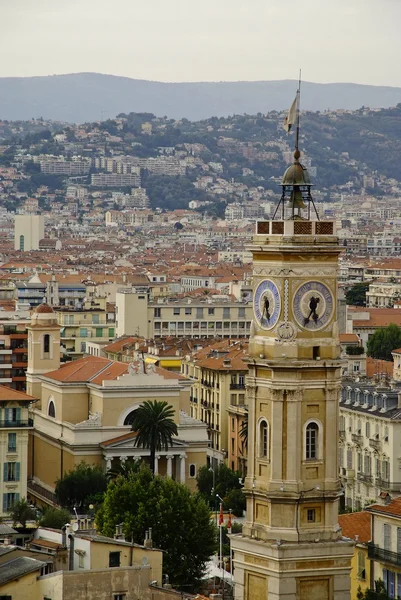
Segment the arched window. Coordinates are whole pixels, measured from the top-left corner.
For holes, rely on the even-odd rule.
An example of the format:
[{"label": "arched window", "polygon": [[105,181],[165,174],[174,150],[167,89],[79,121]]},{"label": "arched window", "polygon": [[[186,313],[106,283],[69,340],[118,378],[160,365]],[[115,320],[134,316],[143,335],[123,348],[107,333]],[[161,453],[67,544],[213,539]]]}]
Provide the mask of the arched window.
[{"label": "arched window", "polygon": [[24,251],[24,235],[20,235],[19,242],[19,249],[20,251]]},{"label": "arched window", "polygon": [[194,464],[190,464],[189,469],[189,475],[192,479],[193,478],[196,476],[196,465]]},{"label": "arched window", "polygon": [[43,337],[43,349],[44,357],[47,358],[50,352],[50,336],[49,334],[45,334]]},{"label": "arched window", "polygon": [[310,422],[306,428],[306,460],[318,459],[318,442],[319,428],[316,422]]},{"label": "arched window", "polygon": [[268,458],[269,441],[268,437],[268,424],[266,420],[262,419],[259,424],[259,458]]},{"label": "arched window", "polygon": [[48,416],[54,418],[55,418],[55,406],[53,400],[50,400],[48,406]]},{"label": "arched window", "polygon": [[133,418],[134,416],[135,411],[136,410],[132,411],[125,417],[123,425],[127,426],[128,425],[132,425]]}]

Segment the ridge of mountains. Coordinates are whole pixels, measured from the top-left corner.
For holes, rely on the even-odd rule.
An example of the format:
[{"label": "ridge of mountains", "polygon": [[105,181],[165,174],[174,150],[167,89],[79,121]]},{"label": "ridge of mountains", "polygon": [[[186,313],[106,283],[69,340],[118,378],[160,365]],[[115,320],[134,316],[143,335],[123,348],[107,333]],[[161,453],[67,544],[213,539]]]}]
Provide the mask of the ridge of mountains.
[{"label": "ridge of mountains", "polygon": [[[0,78],[0,120],[26,120],[40,117],[56,121],[80,123],[113,118],[121,112],[150,112],[158,116],[166,115],[170,118],[197,120],[239,114],[255,114],[288,109],[294,97],[298,84],[296,80],[181,83],[170,83],[133,79],[126,77],[95,73],[78,73],[72,74],[31,77],[14,77]],[[386,108],[401,103],[401,87],[363,85],[351,83],[322,83],[302,82],[301,109],[315,111],[334,109],[356,110],[363,106],[374,108]]]}]

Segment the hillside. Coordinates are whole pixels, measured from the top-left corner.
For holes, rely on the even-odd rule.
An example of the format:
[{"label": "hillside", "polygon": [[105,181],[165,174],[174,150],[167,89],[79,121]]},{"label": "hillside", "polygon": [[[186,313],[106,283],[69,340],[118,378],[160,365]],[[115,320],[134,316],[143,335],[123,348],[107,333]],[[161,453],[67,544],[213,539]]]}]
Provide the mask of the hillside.
[{"label": "hillside", "polygon": [[[289,80],[277,81],[241,82],[164,83],[93,73],[80,73],[42,77],[12,78],[0,78],[0,119],[13,120],[23,120],[41,116],[46,119],[79,123],[110,118],[121,112],[151,112],[159,116],[166,115],[171,118],[205,119],[214,116],[226,116],[234,114],[254,114],[287,109],[295,93],[297,82]],[[373,86],[344,83],[321,84],[306,82],[302,84],[302,109],[314,111],[343,108],[353,110],[365,105],[373,108],[394,106],[401,101],[401,88]]]}]

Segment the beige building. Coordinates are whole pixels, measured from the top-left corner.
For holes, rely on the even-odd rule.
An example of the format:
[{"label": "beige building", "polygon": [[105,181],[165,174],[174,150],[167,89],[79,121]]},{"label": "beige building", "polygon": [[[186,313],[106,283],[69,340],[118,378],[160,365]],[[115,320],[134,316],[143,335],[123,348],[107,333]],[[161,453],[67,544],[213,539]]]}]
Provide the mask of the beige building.
[{"label": "beige building", "polygon": [[233,407],[232,412],[242,414],[242,420],[246,419],[247,410],[246,403],[246,390],[245,381],[249,366],[245,363],[248,346],[247,341],[231,340],[223,340],[196,352],[193,356],[187,356],[181,367],[182,374],[192,379],[190,415],[207,423],[212,448],[222,453],[224,457],[228,459],[228,465],[236,471],[238,459],[236,449],[241,440],[232,438],[232,419],[235,415],[229,416],[229,410]]},{"label": "beige building", "polygon": [[6,515],[12,504],[27,496],[28,441],[28,436],[34,425],[29,414],[29,407],[37,400],[25,393],[0,385],[0,470],[1,474],[0,483],[1,502],[0,507],[0,515]]},{"label": "beige building", "polygon": [[[338,509],[341,493],[337,457],[338,435],[335,425],[339,418],[338,400],[341,383],[341,363],[337,321],[337,285],[338,257],[341,251],[333,222],[300,219],[295,215],[290,219],[258,223],[251,250],[253,254],[253,321],[249,346],[247,389],[249,415],[248,467],[244,490],[247,500],[246,520],[241,534],[231,536],[234,558],[235,600],[349,600],[351,559],[353,552],[353,542],[343,540],[338,520]],[[304,194],[305,203],[311,198],[294,185],[298,177],[305,181],[305,170],[296,160],[283,181],[282,212],[286,212],[286,194]]]},{"label": "beige building", "polygon": [[17,250],[24,251],[39,250],[39,241],[44,238],[44,217],[40,215],[27,214],[25,215],[16,215],[15,218],[14,241],[14,249]]},{"label": "beige building", "polygon": [[32,411],[34,426],[30,449],[30,482],[28,488],[29,494],[40,502],[52,501],[55,481],[80,462],[103,465],[107,470],[130,458],[145,458],[150,456],[149,450],[135,446],[135,435],[130,426],[134,411],[145,400],[165,400],[173,407],[179,434],[170,449],[156,453],[156,471],[185,483],[192,489],[196,489],[196,475],[199,468],[205,464],[211,452],[206,424],[189,416],[191,382],[181,375],[139,361],[131,364],[121,363],[95,356],[90,356],[59,366],[59,327],[56,320],[56,315],[49,306],[42,304],[33,314],[32,323],[28,328],[28,366],[27,381],[28,391],[35,392],[40,400]]},{"label": "beige building", "polygon": [[228,297],[218,296],[205,296],[204,300],[194,299],[190,297],[181,299],[175,298],[160,298],[150,301],[147,287],[123,289],[116,293],[116,336],[133,335],[149,338],[155,338],[163,336],[169,336],[200,338],[205,337],[244,338],[249,336],[252,316],[252,308],[251,303],[230,301]]}]

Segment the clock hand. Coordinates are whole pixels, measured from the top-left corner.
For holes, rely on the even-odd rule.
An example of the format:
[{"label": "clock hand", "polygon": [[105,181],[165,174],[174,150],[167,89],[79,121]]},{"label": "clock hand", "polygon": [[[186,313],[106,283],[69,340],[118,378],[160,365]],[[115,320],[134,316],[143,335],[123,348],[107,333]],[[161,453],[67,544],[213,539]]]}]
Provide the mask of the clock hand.
[{"label": "clock hand", "polygon": [[269,298],[264,298],[264,309],[262,315],[263,318],[263,314],[266,313],[266,318],[268,322],[270,319],[270,313],[269,311],[270,303],[268,299]]}]

